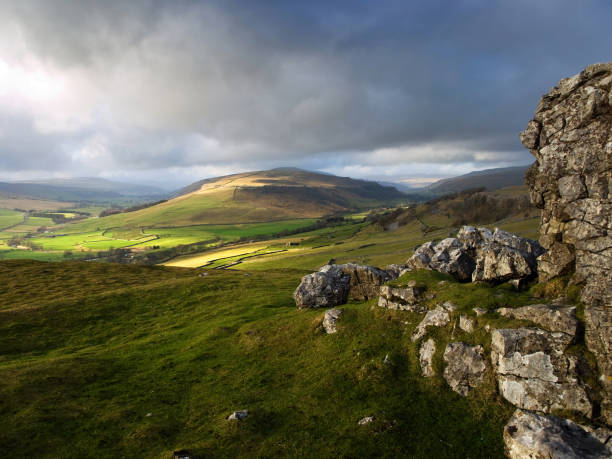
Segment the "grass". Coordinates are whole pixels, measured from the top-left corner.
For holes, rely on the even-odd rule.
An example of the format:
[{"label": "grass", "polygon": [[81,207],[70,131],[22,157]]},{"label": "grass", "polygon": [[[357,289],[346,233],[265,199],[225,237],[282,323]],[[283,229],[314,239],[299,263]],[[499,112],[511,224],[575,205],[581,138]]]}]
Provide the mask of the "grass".
[{"label": "grass", "polygon": [[17,224],[23,221],[23,213],[18,211],[4,209],[0,209],[0,229],[6,228]]},{"label": "grass", "polygon": [[[336,335],[325,335],[321,328],[322,310],[297,311],[290,295],[304,271],[292,269],[263,272],[213,271],[200,278],[197,270],[71,262],[59,264],[11,260],[0,264],[0,417],[0,449],[28,457],[169,457],[174,449],[185,448],[204,457],[250,456],[333,457],[503,457],[502,428],[513,410],[489,389],[464,399],[451,391],[439,377],[427,381],[419,376],[418,361],[409,335],[421,316],[378,309],[371,302],[347,304]],[[243,423],[227,422],[224,417],[236,409],[248,409],[251,414]],[[376,422],[360,427],[357,420],[374,414]],[[393,365],[382,364],[387,353]]]}]

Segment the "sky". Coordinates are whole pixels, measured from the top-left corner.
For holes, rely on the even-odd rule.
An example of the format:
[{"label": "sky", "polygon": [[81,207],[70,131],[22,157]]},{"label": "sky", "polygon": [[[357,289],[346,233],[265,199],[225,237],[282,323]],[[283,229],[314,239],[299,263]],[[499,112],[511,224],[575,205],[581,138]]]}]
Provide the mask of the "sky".
[{"label": "sky", "polygon": [[529,164],[533,159],[518,141],[518,134],[532,117],[539,98],[562,78],[574,75],[591,63],[612,61],[611,0],[370,0],[324,1],[259,0],[164,1],[150,0],[0,0],[0,180],[23,180],[51,177],[100,177],[162,186],[171,189],[200,179],[237,172],[289,166],[372,180],[420,183],[482,169]]}]

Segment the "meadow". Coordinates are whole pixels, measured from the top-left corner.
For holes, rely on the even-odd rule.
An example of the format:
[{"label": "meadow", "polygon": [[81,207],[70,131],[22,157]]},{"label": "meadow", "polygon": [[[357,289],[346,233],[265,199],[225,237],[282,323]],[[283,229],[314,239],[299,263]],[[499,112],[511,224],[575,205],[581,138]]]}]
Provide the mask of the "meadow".
[{"label": "meadow", "polygon": [[[466,399],[449,390],[441,378],[427,380],[420,377],[415,345],[409,339],[421,316],[376,308],[373,301],[347,304],[338,335],[325,335],[321,329],[322,310],[297,310],[290,295],[306,270],[294,269],[259,271],[209,270],[203,278],[198,270],[71,262],[52,264],[29,261],[4,261],[0,266],[0,450],[17,452],[24,457],[170,457],[173,450],[186,449],[201,457],[260,456],[323,457],[503,457],[502,429],[513,408],[500,400],[491,384]],[[475,298],[493,298],[484,307],[495,307],[518,298],[507,289],[481,287]],[[239,424],[224,419],[237,409],[249,409],[249,418]],[[434,287],[443,278],[419,273],[417,280]],[[375,421],[363,427],[357,424],[365,416],[374,416]],[[459,289],[446,289],[445,298],[454,298]],[[382,363],[386,355],[391,364]]]}]

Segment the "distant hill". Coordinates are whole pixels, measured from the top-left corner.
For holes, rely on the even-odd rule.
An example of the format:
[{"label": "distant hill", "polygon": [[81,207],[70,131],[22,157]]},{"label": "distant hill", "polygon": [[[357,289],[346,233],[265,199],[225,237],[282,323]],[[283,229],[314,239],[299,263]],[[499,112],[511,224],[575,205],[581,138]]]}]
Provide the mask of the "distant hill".
[{"label": "distant hill", "polygon": [[167,194],[159,188],[142,185],[117,182],[100,178],[71,178],[69,179],[51,179],[15,182],[0,182],[0,194],[40,199],[72,202],[77,201],[106,202],[127,202],[140,199],[159,199]]},{"label": "distant hill", "polygon": [[273,170],[242,173],[198,181],[175,192],[172,199],[148,208],[116,216],[106,217],[117,219],[116,226],[175,226],[201,224],[244,223],[274,221],[298,218],[316,218],[336,213],[383,206],[392,206],[406,199],[406,195],[391,187],[383,186],[375,182],[354,179],[290,168],[282,168]]},{"label": "distant hill", "polygon": [[480,171],[475,171],[464,175],[440,180],[428,186],[414,191],[419,192],[428,192],[434,194],[443,194],[459,192],[464,190],[483,187],[490,191],[512,186],[515,186],[524,184],[524,177],[529,165],[513,167],[489,169]]}]

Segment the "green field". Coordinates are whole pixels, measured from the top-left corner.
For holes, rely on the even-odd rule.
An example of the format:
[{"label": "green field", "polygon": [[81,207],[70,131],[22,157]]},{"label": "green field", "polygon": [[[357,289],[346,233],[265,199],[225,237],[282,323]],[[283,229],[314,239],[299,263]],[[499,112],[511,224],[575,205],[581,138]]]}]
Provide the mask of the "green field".
[{"label": "green field", "polygon": [[5,209],[0,209],[0,230],[17,224],[23,221],[23,213],[18,211],[11,210]]},{"label": "green field", "polygon": [[[297,311],[290,295],[306,271],[291,269],[262,272],[211,271],[203,278],[194,270],[91,263],[52,264],[29,261],[0,262],[0,346],[0,415],[4,422],[0,434],[0,451],[18,451],[21,457],[170,457],[173,450],[184,448],[203,457],[503,457],[502,428],[514,409],[498,397],[492,380],[467,399],[452,392],[440,377],[425,379],[420,376],[416,348],[409,337],[422,315],[378,309],[370,302],[347,304],[337,335],[325,335],[321,329],[322,310]],[[444,276],[415,273],[416,279],[442,298],[455,300],[463,309],[478,301],[488,308],[525,302],[530,296],[514,294],[505,287],[475,286],[462,301],[463,287]],[[251,414],[243,423],[226,422],[225,417],[237,409],[248,409]],[[486,342],[481,331],[455,337],[475,343]],[[374,423],[360,427],[356,421],[373,414]],[[436,331],[438,340],[449,340],[450,329]],[[478,319],[478,330],[489,320]],[[441,278],[451,287],[439,287]],[[435,364],[441,365],[441,349]],[[385,355],[393,363],[384,365]]]}]

